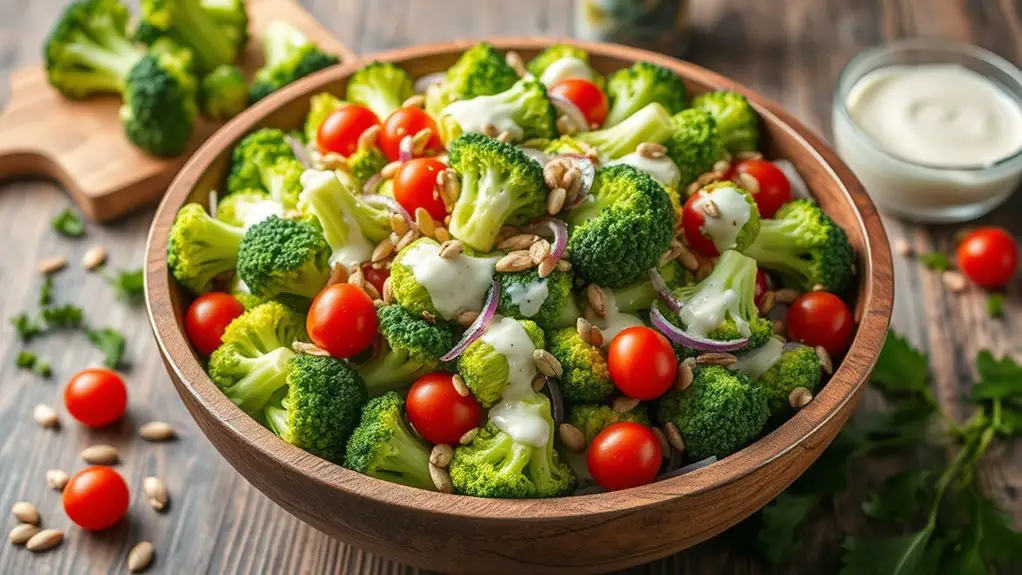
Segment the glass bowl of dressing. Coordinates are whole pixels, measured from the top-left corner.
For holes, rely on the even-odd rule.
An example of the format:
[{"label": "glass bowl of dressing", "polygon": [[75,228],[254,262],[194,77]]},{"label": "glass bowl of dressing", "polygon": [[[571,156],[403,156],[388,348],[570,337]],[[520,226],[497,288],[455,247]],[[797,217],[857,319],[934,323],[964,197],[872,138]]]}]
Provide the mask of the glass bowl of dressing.
[{"label": "glass bowl of dressing", "polygon": [[1022,72],[1009,62],[984,48],[940,38],[920,38],[898,41],[863,51],[849,62],[839,79],[833,106],[833,130],[837,151],[860,179],[880,210],[897,217],[926,222],[956,222],[977,218],[1003,203],[1018,188],[1022,175]]}]

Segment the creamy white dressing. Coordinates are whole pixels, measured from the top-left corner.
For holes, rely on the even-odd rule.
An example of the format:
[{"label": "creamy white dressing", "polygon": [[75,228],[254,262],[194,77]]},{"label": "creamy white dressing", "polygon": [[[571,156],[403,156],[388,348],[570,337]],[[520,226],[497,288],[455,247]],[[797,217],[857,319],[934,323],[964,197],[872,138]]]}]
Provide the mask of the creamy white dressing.
[{"label": "creamy white dressing", "polygon": [[737,246],[737,238],[741,230],[751,217],[752,208],[748,201],[747,196],[734,187],[724,186],[715,189],[701,197],[697,202],[696,207],[707,201],[712,201],[716,206],[719,213],[717,217],[706,215],[701,229],[712,241],[718,252],[722,253]]},{"label": "creamy white dressing", "polygon": [[681,178],[681,173],[677,166],[669,157],[665,156],[657,159],[653,159],[642,155],[637,152],[633,152],[614,160],[610,161],[605,164],[606,166],[621,164],[629,165],[648,174],[662,184],[670,187],[677,188]]},{"label": "creamy white dressing", "polygon": [[[321,221],[324,231],[324,237],[329,245],[335,247],[329,261],[331,265],[338,263],[348,268],[370,259],[374,246],[372,242],[366,238],[357,221],[344,207],[343,208],[335,213],[322,215]],[[336,174],[331,171],[309,169],[303,173],[300,180],[303,190],[299,198],[299,202],[308,201],[308,194],[314,190],[321,193],[323,189],[328,193],[343,194],[346,190]],[[343,224],[329,225],[325,222],[322,222],[322,217],[330,218],[336,218],[339,223],[343,219]],[[345,237],[340,237],[335,230],[339,228],[347,229]],[[339,199],[334,203],[339,206],[345,206],[346,202]]]},{"label": "creamy white dressing", "polygon": [[771,337],[766,344],[760,347],[742,354],[738,355],[737,362],[730,367],[730,369],[740,371],[752,379],[758,379],[778,361],[783,353],[784,349],[784,345],[779,339]]},{"label": "creamy white dressing", "polygon": [[741,318],[738,308],[738,295],[733,289],[720,290],[714,281],[709,281],[682,309],[679,316],[685,326],[685,331],[693,335],[704,337],[723,323],[729,312],[736,325],[737,331],[744,337],[750,336],[751,331],[747,322]]},{"label": "creamy white dressing", "polygon": [[491,97],[482,97],[464,100],[455,101],[442,110],[442,115],[450,115],[459,125],[464,133],[485,133],[484,127],[488,124],[492,125],[496,128],[498,133],[508,132],[513,139],[521,139],[525,133],[513,118],[514,106],[497,102]]},{"label": "creamy white dressing", "polygon": [[481,311],[487,291],[491,283],[497,258],[489,257],[470,257],[464,254],[448,258],[439,257],[440,245],[430,242],[419,242],[402,253],[401,259],[402,263],[412,269],[415,280],[428,291],[434,306],[444,319],[452,320],[462,311]]},{"label": "creamy white dressing", "polygon": [[508,385],[504,388],[500,401],[490,409],[488,419],[518,442],[539,447],[545,446],[550,439],[551,427],[543,415],[543,403],[536,400],[536,394],[531,385],[537,371],[533,354],[535,347],[524,327],[514,319],[496,316],[480,339],[506,358],[509,369]]},{"label": "creamy white dressing", "polygon": [[597,326],[601,329],[603,336],[603,342],[602,347],[606,348],[618,333],[630,327],[644,325],[640,318],[631,314],[619,311],[614,294],[607,290],[606,316],[597,322]]},{"label": "creamy white dressing", "polygon": [[549,87],[559,82],[567,79],[576,78],[591,81],[593,78],[592,70],[586,62],[580,59],[573,57],[563,57],[553,62],[544,70],[540,76],[540,82]]},{"label": "creamy white dressing", "polygon": [[539,312],[549,293],[547,282],[545,279],[538,279],[527,284],[516,283],[506,288],[512,303],[517,306],[524,317],[530,318]]},{"label": "creamy white dressing", "polygon": [[265,200],[252,203],[244,211],[241,218],[243,227],[247,229],[267,219],[272,216],[282,217],[284,212],[283,206],[279,203],[270,199]]}]

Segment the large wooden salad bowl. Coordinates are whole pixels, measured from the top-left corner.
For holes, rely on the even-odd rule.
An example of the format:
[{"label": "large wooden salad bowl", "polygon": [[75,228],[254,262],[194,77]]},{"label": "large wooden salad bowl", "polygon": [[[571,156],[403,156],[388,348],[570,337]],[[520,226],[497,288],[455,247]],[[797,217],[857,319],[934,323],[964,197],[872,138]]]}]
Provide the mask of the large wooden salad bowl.
[{"label": "large wooden salad bowl", "polygon": [[[686,475],[625,491],[546,500],[497,500],[433,493],[380,481],[340,467],[285,443],[233,405],[213,384],[187,342],[181,320],[189,298],[172,280],[164,260],[168,233],[177,210],[188,201],[208,202],[208,191],[221,185],[233,145],[245,134],[259,127],[293,128],[300,125],[308,109],[308,97],[324,90],[342,95],[348,76],[361,65],[353,61],[308,77],[267,98],[226,125],[200,148],[173,182],[156,215],[147,245],[146,292],[149,315],[170,376],[196,422],[225,458],[255,486],[288,511],[325,532],[370,551],[421,567],[448,572],[495,573],[608,571],[654,560],[704,541],[740,521],[770,501],[804,471],[829,444],[855,408],[886,336],[893,300],[893,270],[887,238],[874,206],[851,171],[822,140],[775,104],[721,76],[694,65],[649,52],[614,45],[578,43],[591,53],[593,65],[603,74],[645,59],[679,72],[693,93],[722,88],[736,89],[748,95],[763,119],[763,151],[770,157],[791,159],[822,206],[847,232],[859,258],[855,307],[859,326],[852,347],[829,382],[808,406],[772,433],[725,460]],[[375,57],[400,64],[416,77],[448,68],[471,42],[466,41],[399,49]],[[498,49],[514,49],[527,59],[557,40],[546,38],[504,38],[491,41]]]}]

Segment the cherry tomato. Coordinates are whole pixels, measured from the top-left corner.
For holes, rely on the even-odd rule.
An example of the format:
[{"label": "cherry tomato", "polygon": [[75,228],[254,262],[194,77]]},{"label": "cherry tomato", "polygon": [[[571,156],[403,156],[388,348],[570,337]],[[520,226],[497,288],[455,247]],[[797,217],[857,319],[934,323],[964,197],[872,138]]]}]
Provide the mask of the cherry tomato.
[{"label": "cherry tomato", "polygon": [[607,96],[596,84],[587,80],[578,78],[569,78],[559,82],[549,88],[549,94],[563,97],[575,104],[585,117],[590,126],[594,125],[599,126],[605,121],[609,108]]},{"label": "cherry tomato", "polygon": [[650,483],[655,479],[661,463],[662,453],[661,445],[650,428],[634,422],[620,422],[607,427],[598,434],[589,445],[587,452],[587,466],[590,473],[598,484],[609,490],[620,490]]},{"label": "cherry tomato", "polygon": [[754,296],[754,302],[758,307],[762,302],[763,298],[769,289],[769,280],[765,272],[761,269],[757,269]]},{"label": "cherry tomato", "polygon": [[93,466],[84,469],[73,476],[66,485],[62,494],[62,500],[65,512],[72,521],[82,528],[89,531],[100,531],[113,526],[125,517],[129,504],[129,490],[123,478],[111,468],[106,466]]},{"label": "cherry tomato", "polygon": [[443,443],[457,445],[461,436],[468,431],[478,426],[482,413],[482,408],[472,395],[464,396],[459,394],[453,383],[453,375],[448,373],[436,372],[420,377],[411,387],[406,398],[406,408],[409,421],[423,438],[435,444]]},{"label": "cherry tomato", "polygon": [[313,301],[307,319],[307,331],[313,343],[334,357],[347,358],[357,355],[365,350],[372,344],[377,333],[378,322],[375,308],[371,299],[362,289],[352,284],[334,284],[321,291]]},{"label": "cherry tomato", "polygon": [[193,346],[200,354],[208,356],[220,346],[223,333],[229,324],[244,312],[244,308],[240,302],[230,294],[219,292],[211,292],[199,296],[188,308],[185,319],[186,332]]},{"label": "cherry tomato", "polygon": [[744,173],[756,179],[759,184],[759,191],[753,195],[761,216],[765,218],[772,218],[779,208],[784,204],[792,200],[791,185],[783,171],[771,162],[760,159],[750,159],[741,161],[733,165],[724,178],[740,183],[739,175]]},{"label": "cherry tomato", "polygon": [[431,130],[432,135],[426,146],[426,150],[441,154],[444,150],[444,146],[439,136],[439,132],[435,120],[421,108],[413,106],[406,106],[395,111],[386,119],[379,137],[380,148],[391,161],[399,160],[400,141],[406,136],[413,136],[421,130],[427,128]]},{"label": "cherry tomato", "polygon": [[793,302],[787,313],[787,334],[792,340],[814,347],[821,344],[831,356],[835,356],[845,351],[850,344],[855,328],[852,314],[847,304],[834,294],[821,291],[813,291],[803,295]]},{"label": "cherry tomato", "polygon": [[438,159],[422,157],[403,162],[395,173],[393,188],[395,198],[413,217],[417,208],[422,207],[437,221],[442,221],[447,216],[445,205],[436,190],[437,174],[448,167]]},{"label": "cherry tomato", "polygon": [[390,271],[387,269],[374,269],[370,263],[367,263],[362,266],[363,275],[366,281],[372,284],[381,295],[383,292],[383,285],[384,283],[390,275]]},{"label": "cherry tomato", "polygon": [[682,223],[686,240],[691,248],[698,253],[708,257],[715,257],[720,255],[712,239],[703,233],[703,227],[705,220],[705,215],[700,206],[706,195],[703,191],[698,191],[687,200],[682,211]]},{"label": "cherry tomato", "polygon": [[347,104],[330,113],[320,126],[317,133],[317,144],[321,150],[338,153],[344,156],[349,156],[357,150],[359,138],[364,131],[380,124],[379,120],[369,108],[356,104]]},{"label": "cherry tomato", "polygon": [[106,368],[88,368],[77,373],[69,381],[64,390],[64,400],[67,411],[79,422],[89,427],[103,427],[116,421],[123,416],[127,403],[127,391],[124,381],[118,373]]},{"label": "cherry tomato", "polygon": [[1014,237],[1005,230],[997,227],[981,227],[969,233],[958,247],[957,252],[958,265],[968,278],[982,287],[990,289],[1000,288],[1007,284],[1014,274],[1018,263],[1018,248]]},{"label": "cherry tomato", "polygon": [[665,394],[674,383],[677,373],[677,361],[670,343],[663,335],[652,329],[644,326],[632,326],[618,333],[610,344],[608,352],[608,362],[611,378],[618,389],[628,397],[643,400],[650,400]]}]

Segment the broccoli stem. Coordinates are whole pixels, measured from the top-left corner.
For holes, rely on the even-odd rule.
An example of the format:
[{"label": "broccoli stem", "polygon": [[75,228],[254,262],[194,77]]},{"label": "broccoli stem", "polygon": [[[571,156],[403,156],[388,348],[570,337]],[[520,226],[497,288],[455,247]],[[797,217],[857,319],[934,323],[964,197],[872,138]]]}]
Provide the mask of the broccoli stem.
[{"label": "broccoli stem", "polygon": [[429,473],[429,454],[419,440],[412,436],[404,424],[399,422],[390,441],[390,445],[394,451],[377,470],[377,475],[382,475],[388,480],[408,486],[426,489],[435,490],[435,486]]},{"label": "broccoli stem", "polygon": [[[100,71],[103,79],[101,84],[107,86],[115,86],[115,91],[122,91],[128,74],[133,67],[140,61],[145,53],[134,48],[131,44],[119,41],[114,33],[107,42],[114,45],[101,45],[94,42],[83,34],[78,34],[74,44],[68,47],[68,53],[73,54],[80,63]],[[96,73],[83,73],[83,76],[96,76]]]},{"label": "broccoli stem", "polygon": [[269,428],[278,436],[283,436],[288,429],[288,411],[281,405],[270,404],[264,410],[264,417]]},{"label": "broccoli stem", "polygon": [[388,347],[382,351],[380,356],[367,365],[361,372],[370,397],[375,397],[390,391],[396,391],[417,378],[430,372],[432,367],[410,359],[407,352],[402,350],[394,350]]},{"label": "broccoli stem", "polygon": [[279,348],[260,357],[243,360],[247,374],[227,390],[229,398],[244,411],[250,414],[257,414],[266,404],[274,393],[286,385],[287,365],[294,353],[288,348]]},{"label": "broccoli stem", "polygon": [[618,124],[606,129],[581,134],[576,138],[598,148],[603,155],[612,160],[617,159],[630,153],[637,149],[640,144],[646,142],[661,143],[667,140],[672,132],[671,117],[663,106],[657,103],[651,103],[642,108]]},{"label": "broccoli stem", "polygon": [[283,21],[275,21],[268,25],[264,33],[263,43],[265,63],[263,68],[271,68],[278,65],[289,58],[295,49],[299,48],[309,42],[308,38],[299,30],[293,26]]},{"label": "broccoli stem", "polygon": [[211,70],[221,65],[232,63],[235,57],[235,51],[232,41],[217,24],[201,5],[198,0],[177,0],[172,4],[180,9],[175,12],[174,25],[175,32],[180,35],[183,43],[192,48],[203,69]]}]

